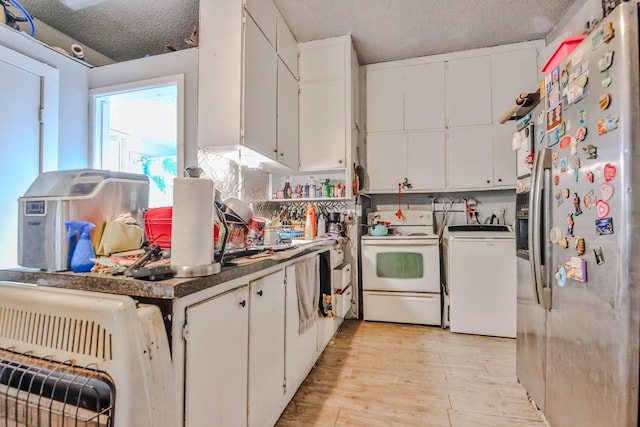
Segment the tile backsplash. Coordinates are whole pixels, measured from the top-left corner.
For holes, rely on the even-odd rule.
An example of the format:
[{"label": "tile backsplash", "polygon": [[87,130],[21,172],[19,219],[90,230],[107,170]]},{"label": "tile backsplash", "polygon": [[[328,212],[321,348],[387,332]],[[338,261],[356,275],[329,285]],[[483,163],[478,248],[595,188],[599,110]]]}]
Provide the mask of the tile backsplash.
[{"label": "tile backsplash", "polygon": [[249,201],[258,200],[268,200],[269,190],[269,174],[259,169],[243,166],[227,158],[210,151],[202,150],[198,150],[198,166],[204,170],[204,177],[212,179],[223,200],[229,197],[237,197],[243,200]]}]

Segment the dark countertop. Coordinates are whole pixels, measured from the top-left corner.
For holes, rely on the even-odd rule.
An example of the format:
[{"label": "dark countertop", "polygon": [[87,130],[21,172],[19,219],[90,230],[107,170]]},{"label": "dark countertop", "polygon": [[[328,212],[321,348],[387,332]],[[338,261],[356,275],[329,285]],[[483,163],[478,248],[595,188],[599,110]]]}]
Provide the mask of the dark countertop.
[{"label": "dark countertop", "polygon": [[189,278],[174,278],[158,281],[149,281],[122,276],[114,276],[98,273],[51,272],[20,268],[0,270],[0,281],[9,281],[36,284],[40,286],[46,286],[94,291],[139,297],[169,300],[186,296],[194,293],[277,265],[314,252],[319,252],[330,249],[335,246],[323,244],[284,251],[279,253],[278,259],[268,258],[245,265],[223,267],[220,273],[208,276]]}]

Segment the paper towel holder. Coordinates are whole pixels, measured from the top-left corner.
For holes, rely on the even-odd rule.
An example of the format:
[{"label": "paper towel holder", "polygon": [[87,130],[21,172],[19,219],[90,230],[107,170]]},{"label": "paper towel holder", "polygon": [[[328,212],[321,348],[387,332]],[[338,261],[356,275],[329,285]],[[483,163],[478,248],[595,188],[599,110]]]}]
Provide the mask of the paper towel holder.
[{"label": "paper towel holder", "polygon": [[174,277],[182,278],[186,278],[206,276],[217,274],[221,271],[221,264],[217,262],[212,263],[204,265],[188,266],[176,266],[172,265],[171,269],[174,274]]}]

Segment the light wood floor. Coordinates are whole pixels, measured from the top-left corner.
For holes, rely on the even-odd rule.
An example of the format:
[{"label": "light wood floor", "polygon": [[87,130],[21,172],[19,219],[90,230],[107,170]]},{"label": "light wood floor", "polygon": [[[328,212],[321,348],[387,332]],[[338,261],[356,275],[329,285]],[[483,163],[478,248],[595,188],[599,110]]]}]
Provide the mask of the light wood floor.
[{"label": "light wood floor", "polygon": [[544,423],[527,399],[525,391],[517,382],[515,376],[515,340],[510,339],[457,334],[434,327],[368,322],[351,320],[346,321],[326,349],[278,421],[277,426],[363,426],[494,427],[545,427]]}]

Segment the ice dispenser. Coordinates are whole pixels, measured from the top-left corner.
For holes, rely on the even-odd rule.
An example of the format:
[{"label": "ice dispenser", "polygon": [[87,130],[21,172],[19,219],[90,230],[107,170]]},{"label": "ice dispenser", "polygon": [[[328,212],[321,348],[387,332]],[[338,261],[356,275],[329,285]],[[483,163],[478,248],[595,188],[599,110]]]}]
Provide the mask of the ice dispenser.
[{"label": "ice dispenser", "polygon": [[147,175],[88,169],[45,172],[37,177],[23,197],[19,198],[18,251],[18,265],[52,271],[69,270],[68,240],[63,240],[68,230],[64,223],[69,220],[87,221],[97,225],[91,233],[93,243],[96,248],[105,222],[115,219],[120,214],[129,212],[135,217],[141,217],[142,211],[148,207],[149,180]]}]

